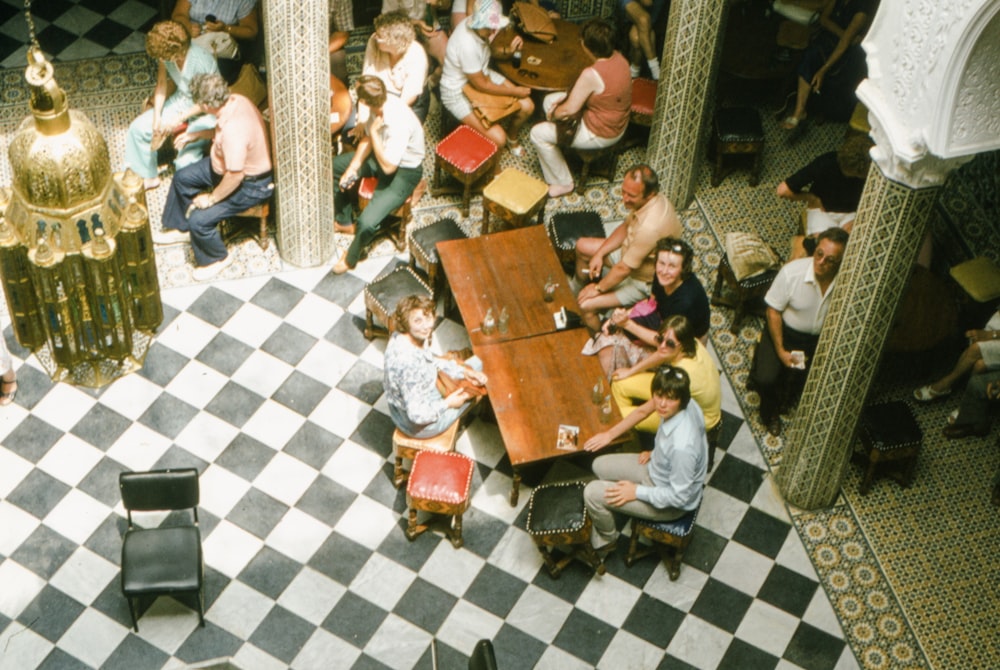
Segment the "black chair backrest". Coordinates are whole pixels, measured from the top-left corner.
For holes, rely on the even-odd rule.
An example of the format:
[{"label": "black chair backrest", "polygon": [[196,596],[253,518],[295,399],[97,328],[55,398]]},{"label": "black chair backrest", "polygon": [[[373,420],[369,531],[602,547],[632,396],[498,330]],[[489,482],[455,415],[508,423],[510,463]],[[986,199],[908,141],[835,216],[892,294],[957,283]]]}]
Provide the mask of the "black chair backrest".
[{"label": "black chair backrest", "polygon": [[131,517],[131,511],[155,511],[197,508],[199,501],[198,471],[194,468],[142,472],[122,472],[119,477],[119,484],[123,505]]},{"label": "black chair backrest", "polygon": [[468,670],[497,670],[498,666],[496,660],[493,646],[491,641],[487,639],[482,639],[477,643],[469,660]]}]

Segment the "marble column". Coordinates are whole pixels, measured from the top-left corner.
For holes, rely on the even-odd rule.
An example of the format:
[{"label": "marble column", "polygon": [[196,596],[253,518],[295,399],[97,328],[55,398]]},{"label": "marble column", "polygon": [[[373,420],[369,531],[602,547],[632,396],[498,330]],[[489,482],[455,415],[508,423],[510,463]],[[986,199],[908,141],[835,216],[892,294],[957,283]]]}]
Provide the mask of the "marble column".
[{"label": "marble column", "polygon": [[272,150],[275,171],[277,219],[277,239],[282,259],[303,268],[327,263],[335,251],[333,226],[332,151],[329,128],[329,69],[327,48],[328,0],[269,0],[263,4],[265,45],[270,104]]},{"label": "marble column", "polygon": [[[787,502],[809,510],[832,505],[839,491],[852,449],[856,426],[878,367],[884,345],[927,228],[935,198],[948,170],[958,165],[928,156],[922,165],[906,165],[876,146],[872,153],[875,160],[869,172],[856,219],[831,299],[830,308],[797,413],[786,435],[782,460],[775,478]],[[872,131],[878,137],[878,127]]]},{"label": "marble column", "polygon": [[724,25],[728,3],[723,0],[675,0],[671,3],[663,54],[660,59],[661,71],[650,138],[647,148],[647,160],[659,176],[662,191],[678,209],[685,208],[693,199],[704,143],[705,120],[709,118],[724,33]]}]

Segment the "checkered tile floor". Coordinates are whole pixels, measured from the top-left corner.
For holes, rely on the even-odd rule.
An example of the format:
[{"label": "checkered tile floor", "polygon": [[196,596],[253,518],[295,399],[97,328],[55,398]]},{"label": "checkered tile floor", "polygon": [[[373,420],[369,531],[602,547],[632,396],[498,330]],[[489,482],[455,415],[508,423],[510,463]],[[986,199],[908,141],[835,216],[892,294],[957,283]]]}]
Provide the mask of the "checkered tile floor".
[{"label": "checkered tile floor", "polygon": [[[56,61],[75,60],[144,51],[144,35],[159,16],[159,0],[33,0],[31,9],[36,35],[41,48]],[[22,67],[26,64],[25,55],[28,42],[28,28],[25,20],[23,0],[0,0],[0,68]]]},{"label": "checkered tile floor", "polygon": [[[97,391],[51,383],[26,351],[14,349],[20,388],[15,404],[0,411],[0,668],[174,668],[211,658],[232,657],[242,668],[429,668],[431,638],[436,637],[441,668],[460,668],[478,638],[493,638],[502,668],[857,668],[826,596],[766,476],[762,459],[727,386],[724,440],[680,578],[672,583],[658,560],[650,557],[626,569],[622,545],[601,578],[574,564],[557,580],[550,579],[524,527],[528,490],[516,509],[507,503],[511,472],[496,426],[477,418],[461,436],[458,450],[477,459],[472,506],[465,519],[465,548],[456,551],[441,533],[427,533],[411,544],[403,538],[405,495],[391,485],[391,424],[382,395],[382,342],[363,339],[363,282],[400,259],[372,259],[342,278],[317,269],[165,291],[165,320],[142,370]],[[134,635],[117,576],[124,520],[116,483],[119,471],[193,465],[201,471],[201,521],[207,569],[206,628],[198,628],[196,613],[169,598],[159,598],[145,612]],[[466,345],[464,328],[445,318],[435,332],[442,349]],[[550,480],[586,476],[585,464],[566,461],[537,476]]]}]

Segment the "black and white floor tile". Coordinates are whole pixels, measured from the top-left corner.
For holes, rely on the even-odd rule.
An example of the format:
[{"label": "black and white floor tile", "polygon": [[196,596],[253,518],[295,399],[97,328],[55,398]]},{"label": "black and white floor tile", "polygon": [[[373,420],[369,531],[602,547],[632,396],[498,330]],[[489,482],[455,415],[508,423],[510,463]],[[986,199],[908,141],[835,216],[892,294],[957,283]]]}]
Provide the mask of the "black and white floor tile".
[{"label": "black and white floor tile", "polygon": [[[241,668],[430,668],[430,641],[435,637],[442,669],[462,667],[476,640],[491,637],[504,668],[857,668],[832,608],[769,480],[763,460],[727,384],[725,436],[679,581],[671,582],[659,561],[651,557],[626,569],[621,546],[601,578],[577,564],[552,581],[524,528],[527,489],[516,509],[507,503],[511,472],[496,426],[477,418],[461,436],[458,449],[477,460],[472,506],[465,519],[465,547],[457,551],[441,534],[426,534],[409,544],[404,536],[405,495],[391,485],[391,424],[382,394],[381,365],[385,341],[362,338],[364,280],[402,259],[389,257],[364,263],[365,276],[333,277],[323,268],[164,291],[165,319],[142,370],[97,391],[51,383],[26,351],[16,351],[20,390],[15,403],[0,413],[0,668],[175,668],[212,658],[232,658]],[[201,523],[207,570],[206,627],[199,629],[195,612],[169,598],[159,598],[142,615],[139,634],[132,633],[117,574],[124,517],[116,485],[119,471],[189,465],[201,471]],[[435,332],[444,349],[466,344],[463,326],[445,317]],[[543,476],[548,479],[587,477],[585,464],[561,461]]]}]

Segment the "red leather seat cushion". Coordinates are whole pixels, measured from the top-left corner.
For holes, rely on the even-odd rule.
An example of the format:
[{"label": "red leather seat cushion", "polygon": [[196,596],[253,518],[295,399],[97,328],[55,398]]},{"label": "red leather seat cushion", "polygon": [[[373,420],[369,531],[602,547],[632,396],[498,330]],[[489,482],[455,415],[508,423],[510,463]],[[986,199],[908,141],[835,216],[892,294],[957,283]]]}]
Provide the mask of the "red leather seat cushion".
[{"label": "red leather seat cushion", "polygon": [[436,154],[444,160],[464,173],[471,174],[497,152],[497,146],[484,136],[468,126],[462,125],[439,142],[436,148]]},{"label": "red leather seat cushion", "polygon": [[641,114],[652,116],[654,110],[657,86],[657,82],[650,79],[638,78],[633,80],[632,85],[632,97],[631,112]]},{"label": "red leather seat cushion", "polygon": [[369,200],[373,197],[378,181],[376,177],[365,177],[360,180],[358,191],[358,196]]},{"label": "red leather seat cushion", "polygon": [[469,457],[453,452],[444,452],[422,451],[415,457],[407,486],[407,495],[413,499],[432,500],[452,504],[459,504],[467,499],[470,491],[474,462]]}]

